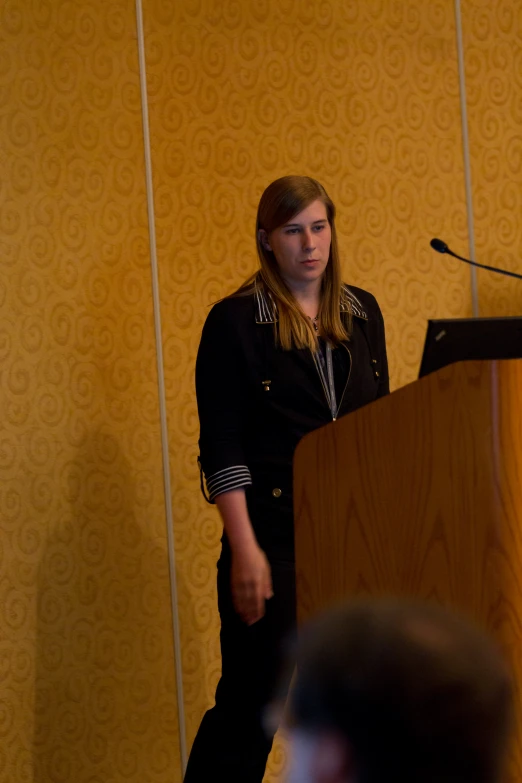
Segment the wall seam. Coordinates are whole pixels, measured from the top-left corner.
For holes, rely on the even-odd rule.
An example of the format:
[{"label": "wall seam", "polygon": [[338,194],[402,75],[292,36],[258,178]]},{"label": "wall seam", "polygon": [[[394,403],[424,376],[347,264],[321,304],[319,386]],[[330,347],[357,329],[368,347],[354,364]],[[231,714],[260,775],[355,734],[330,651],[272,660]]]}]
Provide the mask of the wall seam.
[{"label": "wall seam", "polygon": [[186,770],[187,758],[186,735],[181,657],[180,627],[178,605],[176,565],[173,519],[171,500],[172,496],[171,490],[169,446],[162,337],[161,314],[156,234],[155,229],[155,215],[148,101],[143,14],[141,0],[136,0],[136,16],[142,115],[149,237],[155,334],[161,438],[167,533],[174,651],[177,694],[179,737],[182,773]]},{"label": "wall seam", "polygon": [[[455,0],[455,9],[459,82],[462,138],[465,184],[468,234],[469,240],[469,258],[475,262],[475,237],[470,158],[467,107],[464,54],[460,0]],[[470,267],[470,276],[472,307],[473,317],[479,317],[479,305],[476,267]]]}]

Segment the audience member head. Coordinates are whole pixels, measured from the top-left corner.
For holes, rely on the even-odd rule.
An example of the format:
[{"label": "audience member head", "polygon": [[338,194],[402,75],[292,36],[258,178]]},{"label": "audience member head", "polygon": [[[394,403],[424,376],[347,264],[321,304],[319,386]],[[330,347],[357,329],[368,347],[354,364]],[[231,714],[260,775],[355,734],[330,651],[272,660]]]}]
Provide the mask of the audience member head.
[{"label": "audience member head", "polygon": [[342,605],[329,611],[303,629],[297,651],[297,680],[290,697],[288,725],[293,761],[290,779],[294,783],[494,783],[498,778],[511,719],[511,681],[506,666],[492,641],[463,617],[438,607],[401,601],[379,600]]}]

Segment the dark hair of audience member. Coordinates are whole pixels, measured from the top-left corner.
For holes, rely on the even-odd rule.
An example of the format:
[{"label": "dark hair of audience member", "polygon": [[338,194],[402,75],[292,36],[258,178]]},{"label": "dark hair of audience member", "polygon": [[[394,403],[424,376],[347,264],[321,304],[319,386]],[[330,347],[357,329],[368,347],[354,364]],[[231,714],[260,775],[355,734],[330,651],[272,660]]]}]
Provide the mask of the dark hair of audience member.
[{"label": "dark hair of audience member", "polygon": [[289,722],[303,730],[335,732],[348,742],[355,766],[355,779],[360,783],[491,783],[498,780],[511,720],[511,677],[493,642],[470,623],[457,615],[438,607],[390,600],[349,604],[334,608],[304,629],[297,651],[297,679],[290,698]]}]

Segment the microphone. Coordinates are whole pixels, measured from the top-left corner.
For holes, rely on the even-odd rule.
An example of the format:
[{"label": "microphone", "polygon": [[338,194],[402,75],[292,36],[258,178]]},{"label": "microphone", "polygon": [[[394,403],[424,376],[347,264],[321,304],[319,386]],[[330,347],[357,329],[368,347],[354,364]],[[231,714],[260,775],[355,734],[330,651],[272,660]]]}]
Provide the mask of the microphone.
[{"label": "microphone", "polygon": [[506,270],[478,263],[465,258],[453,252],[443,240],[434,237],[430,242],[431,247],[438,252],[443,254],[446,253],[464,262],[477,267],[522,280],[522,275]]}]

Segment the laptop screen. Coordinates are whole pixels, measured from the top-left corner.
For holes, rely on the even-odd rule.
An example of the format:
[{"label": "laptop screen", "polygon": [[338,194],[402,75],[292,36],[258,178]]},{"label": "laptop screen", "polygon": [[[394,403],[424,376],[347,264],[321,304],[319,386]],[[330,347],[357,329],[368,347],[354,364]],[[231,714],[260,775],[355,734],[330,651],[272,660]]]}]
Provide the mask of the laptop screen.
[{"label": "laptop screen", "polygon": [[522,317],[505,317],[503,318],[478,318],[429,320],[419,376],[422,377],[452,363],[464,360],[488,360],[522,358]]}]

